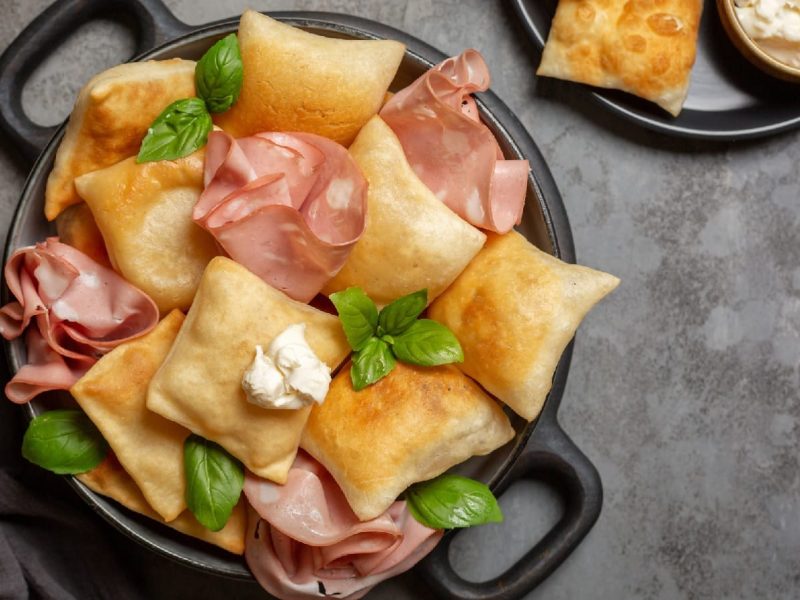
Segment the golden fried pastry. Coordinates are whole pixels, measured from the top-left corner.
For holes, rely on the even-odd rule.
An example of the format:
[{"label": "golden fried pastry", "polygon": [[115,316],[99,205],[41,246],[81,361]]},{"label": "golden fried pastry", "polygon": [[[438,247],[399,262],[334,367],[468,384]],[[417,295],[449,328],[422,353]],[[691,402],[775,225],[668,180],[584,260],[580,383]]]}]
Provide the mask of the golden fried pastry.
[{"label": "golden fried pastry", "polygon": [[158,161],[138,164],[133,156],[110,167],[83,175],[75,180],[77,191],[90,207],[105,241],[112,264],[130,282],[149,295],[156,302],[162,315],[175,308],[185,310],[190,306],[202,274],[209,261],[220,252],[212,236],[192,221],[192,209],[203,189],[204,149],[185,157],[171,161]]},{"label": "golden fried pastry", "polygon": [[195,95],[194,78],[195,62],[176,58],[170,60],[127,63],[109,69],[93,77],[79,93],[63,139],[58,149],[53,169],[48,179],[45,197],[45,216],[52,221],[65,207],[81,202],[73,184],[74,179],[83,174],[112,165],[123,159],[137,154],[142,140],[156,117],[173,101]]},{"label": "golden fried pastry", "polygon": [[349,150],[369,183],[367,220],[366,229],[341,270],[322,290],[327,294],[358,285],[379,305],[385,305],[397,298],[427,287],[429,301],[441,293],[457,276],[478,252],[486,239],[484,234],[463,220],[442,203],[420,180],[409,165],[400,142],[392,130],[379,116],[374,116],[363,128]]},{"label": "golden fried pastry", "polygon": [[69,207],[60,213],[56,219],[56,227],[59,241],[79,250],[103,266],[111,267],[110,261],[102,235],[96,223],[89,207],[83,202]]},{"label": "golden fried pastry", "polygon": [[336,368],[348,354],[349,348],[338,318],[292,299],[267,284],[244,267],[224,257],[217,257],[210,262],[203,276],[192,307],[168,357],[151,382],[147,400],[149,409],[222,446],[256,474],[279,483],[284,483],[296,453],[302,430],[308,418],[309,407],[293,410],[271,410],[249,403],[242,387],[243,374],[254,359],[257,344],[267,348],[272,340],[290,325],[304,323],[306,340],[317,356],[332,369]]},{"label": "golden fried pastry", "polygon": [[199,523],[188,509],[170,522],[165,522],[151,507],[134,481],[122,467],[114,455],[110,454],[100,465],[90,471],[76,476],[80,481],[95,492],[113,499],[130,510],[160,522],[176,530],[220,547],[227,551],[240,555],[244,553],[247,518],[245,498],[240,499],[223,529],[214,533]]},{"label": "golden fried pastry", "polygon": [[464,352],[464,362],[458,367],[529,422],[537,417],[551,386],[554,371],[563,352],[584,317],[595,304],[617,287],[619,280],[612,275],[581,266],[566,263],[536,248],[518,233],[513,231],[503,235],[489,234],[487,244],[454,283],[429,307],[429,316],[450,328],[459,340]]},{"label": "golden fried pastry", "polygon": [[171,521],[186,509],[183,443],[190,433],[187,429],[148,410],[146,404],[147,387],[169,351],[184,319],[182,312],[174,311],[162,320],[155,329],[145,336],[122,344],[101,358],[69,391],[101,432],[128,473],[136,483],[151,507],[166,521]]},{"label": "golden fried pastry", "polygon": [[345,40],[319,36],[279,22],[250,9],[242,14],[238,35],[243,64],[243,83],[238,101],[228,111],[215,116],[215,122],[234,137],[243,137],[266,131],[308,132],[324,136],[348,146],[359,130],[380,108],[387,90],[404,55],[405,45],[391,40]]},{"label": "golden fried pastry", "polygon": [[584,83],[600,87],[620,89],[654,102],[675,116],[679,114],[688,92],[691,70],[695,60],[698,31],[703,0],[560,0],[537,74]]},{"label": "golden fried pastry", "polygon": [[355,514],[362,520],[368,520],[382,514],[409,485],[435,477],[455,465],[475,455],[486,455],[513,438],[514,431],[499,405],[456,368],[450,365],[426,368],[397,363],[396,367],[383,379],[359,392],[353,390],[348,366],[334,378],[324,404],[314,406],[300,446],[323,464],[339,484]]}]

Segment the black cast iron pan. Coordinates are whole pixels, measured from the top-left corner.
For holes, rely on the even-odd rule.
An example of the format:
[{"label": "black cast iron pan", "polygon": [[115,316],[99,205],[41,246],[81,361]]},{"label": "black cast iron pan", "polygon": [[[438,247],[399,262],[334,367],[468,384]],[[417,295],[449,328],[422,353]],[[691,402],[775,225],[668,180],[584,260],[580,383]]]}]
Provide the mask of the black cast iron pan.
[{"label": "black cast iron pan", "polygon": [[[500,576],[484,583],[470,583],[456,574],[449,561],[448,548],[456,534],[450,534],[418,568],[439,596],[480,600],[506,600],[521,597],[548,576],[568,556],[593,526],[602,508],[602,486],[596,469],[563,431],[556,416],[565,385],[572,350],[571,344],[563,355],[554,377],[554,385],[539,419],[531,425],[511,414],[517,434],[514,440],[490,456],[471,460],[458,470],[489,483],[498,496],[516,480],[529,477],[546,480],[561,493],[566,508],[560,521],[517,563]],[[7,238],[6,257],[16,248],[34,243],[54,232],[42,215],[44,186],[65,127],[43,127],[35,124],[24,114],[21,99],[23,84],[37,65],[64,37],[95,17],[111,18],[136,27],[138,60],[179,57],[197,59],[214,41],[237,29],[238,17],[193,28],[177,20],[159,0],[62,0],[52,5],[26,28],[0,58],[0,128],[24,158],[33,164]],[[507,158],[527,158],[532,166],[525,214],[520,230],[539,247],[571,263],[575,257],[571,231],[561,198],[543,157],[521,123],[493,93],[487,92],[477,98],[482,118],[495,133]],[[71,479],[72,487],[96,511],[119,530],[158,553],[192,567],[223,576],[238,578],[250,578],[244,561],[132,513]],[[336,37],[370,39],[389,38],[404,42],[408,49],[392,88],[403,87],[446,55],[401,31],[364,19],[338,14],[303,12],[277,12],[270,16],[316,33]],[[12,374],[24,363],[25,347],[19,340],[4,346]],[[40,398],[24,407],[29,418],[46,409],[53,398]],[[4,303],[9,293],[4,289]]]}]

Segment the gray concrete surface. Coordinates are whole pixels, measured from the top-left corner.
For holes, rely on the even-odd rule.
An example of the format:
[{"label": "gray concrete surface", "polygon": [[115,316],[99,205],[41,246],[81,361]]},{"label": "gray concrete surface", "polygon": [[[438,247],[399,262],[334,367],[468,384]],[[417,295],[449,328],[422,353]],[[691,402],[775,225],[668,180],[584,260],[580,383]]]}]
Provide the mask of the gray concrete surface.
[{"label": "gray concrete surface", "polygon": [[[452,54],[472,45],[483,52],[492,70],[493,88],[521,118],[541,148],[562,191],[574,231],[580,262],[618,274],[624,282],[617,292],[589,316],[581,329],[561,413],[564,428],[596,463],[605,482],[606,504],[597,526],[563,566],[529,597],[533,599],[654,598],[797,598],[800,594],[800,479],[798,470],[800,345],[800,143],[795,132],[739,145],[676,141],[623,124],[593,105],[583,90],[555,82],[537,82],[533,74],[539,55],[528,46],[511,13],[495,1],[239,0],[165,0],[179,18],[193,25],[233,15],[248,5],[262,10],[311,9],[346,12],[376,19],[406,31]],[[43,123],[56,123],[67,115],[76,91],[91,74],[128,56],[134,42],[120,25],[98,21],[79,30],[32,79],[24,94],[30,114]],[[534,481],[513,488],[502,500],[508,522],[470,531],[455,543],[454,561],[471,579],[485,579],[502,571],[559,516],[555,494]],[[255,587],[211,579],[165,563],[160,575],[142,583],[150,597],[164,597],[162,581],[170,581],[175,597],[220,597],[261,598]],[[1,0],[0,48],[4,48],[49,0]],[[0,153],[0,223],[7,224],[26,174],[7,151]],[[421,597],[413,576],[377,589],[375,598]],[[146,564],[161,560],[142,552],[139,559]]]}]

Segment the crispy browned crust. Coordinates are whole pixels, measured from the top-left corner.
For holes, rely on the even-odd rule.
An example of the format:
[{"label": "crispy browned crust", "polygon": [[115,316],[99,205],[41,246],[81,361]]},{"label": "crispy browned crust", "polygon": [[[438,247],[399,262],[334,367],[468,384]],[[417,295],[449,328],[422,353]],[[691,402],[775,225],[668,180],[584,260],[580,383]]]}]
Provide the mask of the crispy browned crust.
[{"label": "crispy browned crust", "polygon": [[103,266],[112,267],[102,235],[94,219],[90,208],[84,202],[69,207],[60,213],[56,219],[56,229],[60,241],[79,250]]},{"label": "crispy browned crust", "polygon": [[58,149],[53,169],[48,179],[45,197],[45,216],[52,221],[66,207],[81,201],[73,184],[74,179],[80,175],[114,164],[123,159],[137,154],[142,140],[154,119],[173,101],[195,95],[194,80],[194,62],[176,58],[162,61],[150,61],[118,65],[93,77],[79,93],[64,137]]},{"label": "crispy browned crust", "polygon": [[426,368],[399,363],[387,377],[357,393],[352,387],[349,367],[343,369],[335,378],[324,403],[314,407],[302,439],[302,447],[323,464],[338,482],[357,516],[364,521],[381,514],[412,483],[429,479],[475,455],[488,454],[511,439],[515,433],[501,408],[472,381],[453,366]]},{"label": "crispy browned crust", "polygon": [[601,87],[621,89],[656,103],[675,116],[679,113],[688,92],[690,73],[695,59],[698,30],[702,8],[702,0],[560,0],[537,74],[580,82]]},{"label": "crispy browned crust", "polygon": [[342,269],[322,290],[327,294],[358,285],[379,305],[384,305],[404,295],[426,288],[430,301],[443,291],[467,265],[483,245],[486,236],[454,213],[438,199],[415,174],[406,159],[402,146],[393,131],[379,116],[374,116],[363,128],[349,150],[369,183],[367,221],[365,230]]},{"label": "crispy browned crust", "polygon": [[183,464],[183,444],[190,431],[148,410],[146,406],[148,384],[168,353],[184,319],[182,312],[174,311],[162,320],[155,329],[145,336],[120,345],[104,356],[73,386],[70,392],[107,440],[127,472],[131,475],[151,506],[166,522],[175,519],[185,508],[185,480]]},{"label": "crispy browned crust", "polygon": [[257,475],[285,484],[310,409],[288,410],[269,410],[248,402],[241,385],[242,375],[254,358],[257,343],[265,347],[291,324],[306,323],[306,340],[316,354],[331,368],[336,368],[350,351],[337,317],[295,301],[267,284],[244,267],[224,257],[217,257],[210,262],[203,276],[193,304],[169,355],[151,382],[147,400],[147,408],[223,446]]},{"label": "crispy browned crust", "polygon": [[175,519],[167,523],[151,508],[135,483],[112,454],[96,468],[86,473],[76,476],[80,481],[97,493],[111,498],[131,510],[160,522],[176,530],[215,545],[228,551],[240,555],[244,553],[247,518],[246,504],[244,498],[237,504],[224,528],[217,532],[213,532],[202,526],[188,510],[183,512]]},{"label": "crispy browned crust", "polygon": [[75,180],[75,188],[89,206],[104,239],[112,264],[127,280],[145,292],[156,302],[162,315],[173,309],[187,310],[191,304],[202,274],[209,261],[220,252],[211,235],[192,221],[192,210],[203,189],[204,148],[186,157],[171,161],[159,161],[137,164],[134,156],[106,168],[82,175]]},{"label": "crispy browned crust", "polygon": [[559,359],[583,318],[594,305],[618,285],[619,280],[614,276],[582,266],[565,263],[539,250],[518,233],[513,231],[505,235],[489,234],[487,244],[454,283],[429,307],[429,315],[448,326],[458,337],[466,357],[460,368],[528,421],[537,417],[551,386],[553,374]]},{"label": "crispy browned crust", "polygon": [[231,109],[215,116],[215,122],[232,135],[239,137],[266,131],[298,131],[319,134],[348,146],[359,130],[380,108],[387,90],[403,57],[405,46],[399,42],[386,40],[342,40],[315,35],[281,23],[249,9],[242,16],[238,33],[244,72],[243,84],[238,101]]}]

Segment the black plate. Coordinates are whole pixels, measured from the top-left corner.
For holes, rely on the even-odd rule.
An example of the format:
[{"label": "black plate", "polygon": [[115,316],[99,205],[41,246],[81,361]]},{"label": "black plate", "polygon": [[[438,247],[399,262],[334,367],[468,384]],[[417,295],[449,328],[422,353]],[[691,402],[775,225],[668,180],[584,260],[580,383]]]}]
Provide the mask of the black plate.
[{"label": "black plate", "polygon": [[[467,582],[451,568],[448,548],[454,537],[449,534],[418,568],[440,597],[480,600],[508,600],[521,597],[548,576],[576,547],[598,519],[602,504],[602,486],[595,467],[562,430],[556,416],[566,380],[573,345],[568,346],[554,375],[552,390],[537,421],[530,424],[511,414],[517,435],[513,441],[487,457],[475,457],[459,468],[466,474],[489,483],[498,496],[517,479],[531,476],[548,480],[565,499],[564,516],[526,555],[499,577],[480,583]],[[6,246],[6,258],[17,248],[31,244],[54,232],[42,215],[45,183],[66,126],[47,128],[33,124],[22,109],[21,94],[24,82],[50,49],[58,47],[58,41],[90,19],[104,16],[138,24],[137,59],[198,58],[215,41],[238,28],[237,17],[197,28],[178,21],[159,0],[59,0],[38,16],[0,56],[0,130],[33,165],[11,225]],[[520,230],[538,247],[566,261],[575,262],[572,235],[559,192],[542,155],[523,126],[500,99],[490,91],[477,96],[479,112],[508,158],[527,158],[531,163],[526,206]],[[234,578],[251,577],[241,557],[233,556],[130,512],[71,478],[70,482],[81,497],[107,521],[133,539],[164,556],[207,572]],[[318,34],[355,39],[398,39],[408,48],[392,88],[404,87],[445,55],[411,35],[365,19],[329,13],[285,12],[272,14],[275,18]],[[15,373],[25,361],[25,346],[20,339],[3,344],[11,373]],[[51,407],[45,394],[24,407],[29,418]],[[8,302],[9,292],[3,287],[2,302]]]},{"label": "black plate", "polygon": [[[693,70],[690,91],[681,114],[675,119],[656,105],[619,91],[590,88],[592,97],[602,105],[626,119],[660,132],[681,137],[722,140],[731,140],[761,137],[800,126],[800,86],[775,79],[763,73],[747,61],[730,42],[722,27],[714,2],[706,2],[700,28],[697,57]],[[557,2],[553,0],[510,0],[519,17],[523,27],[539,50],[544,47]],[[538,67],[539,56],[533,57]]]}]

